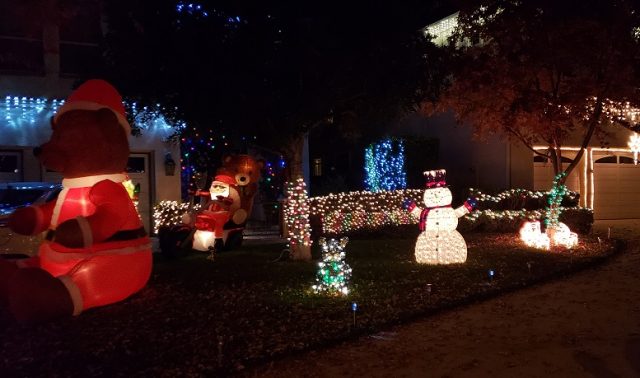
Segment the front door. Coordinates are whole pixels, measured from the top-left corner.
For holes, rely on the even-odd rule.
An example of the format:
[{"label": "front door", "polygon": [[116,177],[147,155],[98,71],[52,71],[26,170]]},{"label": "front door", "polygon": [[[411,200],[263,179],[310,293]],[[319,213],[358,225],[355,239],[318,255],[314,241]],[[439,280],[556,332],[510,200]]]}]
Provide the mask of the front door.
[{"label": "front door", "polygon": [[127,166],[127,173],[134,185],[139,185],[140,190],[138,194],[138,202],[137,207],[144,226],[148,233],[149,233],[153,230],[151,222],[151,211],[150,170],[149,166],[150,159],[148,153],[131,153]]}]

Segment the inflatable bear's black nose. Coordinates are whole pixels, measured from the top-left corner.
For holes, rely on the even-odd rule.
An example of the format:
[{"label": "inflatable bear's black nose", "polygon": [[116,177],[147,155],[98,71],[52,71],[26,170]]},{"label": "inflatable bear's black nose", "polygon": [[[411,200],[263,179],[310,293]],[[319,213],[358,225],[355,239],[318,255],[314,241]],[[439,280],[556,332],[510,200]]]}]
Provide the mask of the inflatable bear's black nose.
[{"label": "inflatable bear's black nose", "polygon": [[35,157],[39,156],[42,152],[42,148],[40,147],[36,147],[33,149],[33,153]]}]

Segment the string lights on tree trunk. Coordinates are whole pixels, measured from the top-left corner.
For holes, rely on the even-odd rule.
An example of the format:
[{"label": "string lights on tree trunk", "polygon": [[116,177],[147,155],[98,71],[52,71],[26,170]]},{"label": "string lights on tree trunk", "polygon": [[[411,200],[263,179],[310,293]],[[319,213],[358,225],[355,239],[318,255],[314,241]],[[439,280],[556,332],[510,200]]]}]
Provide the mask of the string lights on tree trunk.
[{"label": "string lights on tree trunk", "polygon": [[310,259],[311,233],[311,229],[309,221],[309,201],[305,183],[303,178],[299,178],[287,184],[287,199],[284,208],[284,216],[289,235],[288,237],[293,259],[302,259],[306,260]]}]

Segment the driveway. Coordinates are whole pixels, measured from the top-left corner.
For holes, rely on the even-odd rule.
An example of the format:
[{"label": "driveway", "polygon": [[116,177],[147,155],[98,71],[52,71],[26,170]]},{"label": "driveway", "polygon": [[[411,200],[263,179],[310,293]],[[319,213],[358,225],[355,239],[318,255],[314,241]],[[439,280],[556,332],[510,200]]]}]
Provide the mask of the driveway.
[{"label": "driveway", "polygon": [[526,289],[476,304],[447,312],[328,349],[310,352],[271,363],[246,374],[269,377],[505,377],[640,377],[640,247],[640,220],[596,221],[593,232],[605,238],[611,226],[611,237],[623,238],[629,241],[626,250],[603,265],[581,272],[571,277]]}]

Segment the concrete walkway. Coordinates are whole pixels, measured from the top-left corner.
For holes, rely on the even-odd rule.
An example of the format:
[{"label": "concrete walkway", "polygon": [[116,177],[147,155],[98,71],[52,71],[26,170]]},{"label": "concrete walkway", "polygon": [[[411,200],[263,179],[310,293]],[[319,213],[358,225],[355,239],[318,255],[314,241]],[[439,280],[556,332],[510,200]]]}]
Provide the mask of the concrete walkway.
[{"label": "concrete walkway", "polygon": [[629,240],[626,251],[603,265],[577,274],[569,278],[526,289],[470,306],[447,312],[410,324],[386,330],[380,334],[345,343],[333,348],[311,352],[279,361],[246,373],[263,377],[518,377],[640,377],[640,228],[640,220],[626,221],[597,221],[593,232],[605,237],[611,226],[611,236]]}]

